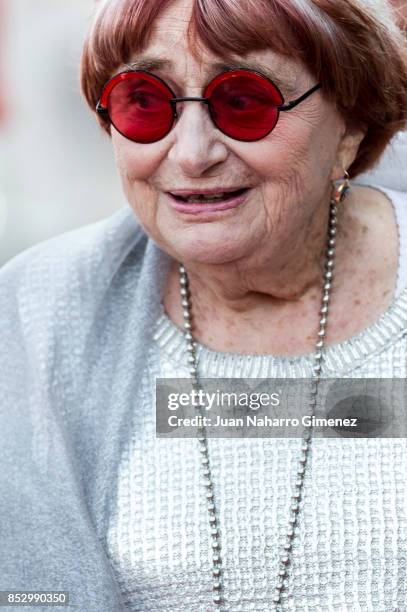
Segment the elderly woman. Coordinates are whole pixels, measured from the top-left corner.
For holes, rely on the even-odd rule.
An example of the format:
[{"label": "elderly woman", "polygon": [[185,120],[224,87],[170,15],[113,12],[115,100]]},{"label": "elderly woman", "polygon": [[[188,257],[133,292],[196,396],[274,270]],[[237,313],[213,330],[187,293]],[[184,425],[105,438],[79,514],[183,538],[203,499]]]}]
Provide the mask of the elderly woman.
[{"label": "elderly woman", "polygon": [[43,243],[14,259],[0,273],[2,332],[0,371],[1,423],[1,516],[0,591],[69,591],[70,605],[81,611],[226,611],[314,610],[387,612],[404,609],[407,595],[407,451],[405,439],[315,439],[312,427],[289,439],[209,439],[203,426],[197,439],[158,439],[155,430],[155,379],[190,377],[196,387],[202,378],[312,378],[312,393],[306,401],[313,411],[318,383],[325,378],[404,378],[407,370],[407,195],[348,182],[376,164],[390,139],[404,127],[407,117],[407,71],[403,39],[384,0],[155,0],[112,0],[101,4],[84,47],[81,81],[87,101],[111,139],[129,207],[103,221]]}]

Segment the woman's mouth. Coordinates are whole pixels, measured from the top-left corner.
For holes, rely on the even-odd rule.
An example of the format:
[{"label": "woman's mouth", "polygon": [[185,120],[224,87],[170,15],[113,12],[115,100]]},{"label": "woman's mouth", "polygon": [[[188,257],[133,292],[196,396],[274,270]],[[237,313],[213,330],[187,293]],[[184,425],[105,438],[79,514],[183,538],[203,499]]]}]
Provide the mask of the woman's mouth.
[{"label": "woman's mouth", "polygon": [[195,192],[197,193],[183,191],[167,192],[168,199],[172,207],[179,212],[183,212],[189,214],[193,214],[212,213],[235,208],[243,203],[246,199],[247,195],[250,190],[249,188],[239,188],[235,190],[217,191],[211,190],[207,192]]}]

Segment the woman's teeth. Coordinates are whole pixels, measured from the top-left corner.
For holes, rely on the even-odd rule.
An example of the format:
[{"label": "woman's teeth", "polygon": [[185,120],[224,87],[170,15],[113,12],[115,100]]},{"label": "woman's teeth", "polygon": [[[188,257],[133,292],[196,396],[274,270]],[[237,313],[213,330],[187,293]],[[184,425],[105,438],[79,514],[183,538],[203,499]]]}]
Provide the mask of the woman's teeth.
[{"label": "woman's teeth", "polygon": [[224,192],[217,194],[206,195],[197,193],[198,194],[192,194],[189,196],[178,196],[180,200],[190,203],[207,203],[223,201],[229,199],[236,197],[242,194],[247,189],[241,189],[231,192]]},{"label": "woman's teeth", "polygon": [[193,202],[213,202],[217,201],[222,200],[229,196],[231,194],[227,194],[221,193],[222,194],[212,195],[194,194],[185,198],[184,197],[185,201],[192,203]]}]

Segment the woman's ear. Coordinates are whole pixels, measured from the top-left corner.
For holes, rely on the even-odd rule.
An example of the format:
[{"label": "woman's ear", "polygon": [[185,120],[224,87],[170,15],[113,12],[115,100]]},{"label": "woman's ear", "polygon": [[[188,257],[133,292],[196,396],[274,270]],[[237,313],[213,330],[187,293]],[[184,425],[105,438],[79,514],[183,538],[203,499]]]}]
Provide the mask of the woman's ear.
[{"label": "woman's ear", "polygon": [[344,175],[344,171],[350,167],[356,158],[360,145],[366,134],[367,129],[360,129],[346,130],[340,140],[338,145],[335,163],[332,169],[331,180],[334,181],[342,179]]}]

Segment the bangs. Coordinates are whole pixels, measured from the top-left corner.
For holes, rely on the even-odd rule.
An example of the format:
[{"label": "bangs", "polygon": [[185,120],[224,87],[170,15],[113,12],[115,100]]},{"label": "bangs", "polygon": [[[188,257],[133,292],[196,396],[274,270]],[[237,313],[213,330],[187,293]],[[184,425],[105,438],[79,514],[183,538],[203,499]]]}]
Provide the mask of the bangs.
[{"label": "bangs", "polygon": [[219,1],[194,0],[189,31],[190,35],[189,42],[194,47],[200,43],[207,49],[221,57],[228,54],[245,55],[251,51],[257,51],[268,49],[290,56],[294,52],[299,53],[299,46],[287,19],[286,11],[281,11],[278,3],[271,2],[264,0],[243,0],[239,2],[233,0]]},{"label": "bangs", "polygon": [[109,69],[108,79],[114,70],[123,63],[127,63],[133,53],[137,53],[143,50],[147,43],[155,21],[164,9],[171,4],[172,0],[156,0],[150,3],[143,0],[106,0],[101,3],[95,17],[93,25],[85,43],[85,50],[92,58],[94,64],[92,68],[105,73]]},{"label": "bangs", "polygon": [[[221,59],[225,59],[229,54],[245,55],[253,51],[268,49],[286,56],[308,60],[319,74],[321,66],[321,54],[317,49],[322,48],[329,38],[330,45],[337,46],[338,32],[334,32],[328,16],[318,9],[318,2],[312,3],[308,0],[293,0],[289,3],[285,0],[191,0],[192,9],[188,32],[188,41],[192,50],[198,55],[202,47],[212,52]],[[100,65],[112,64],[116,67],[129,61],[132,54],[140,53],[147,46],[156,20],[175,1],[171,0],[156,0],[152,2],[144,0],[109,0],[102,3],[89,38],[96,53],[95,59],[100,58]]]}]

